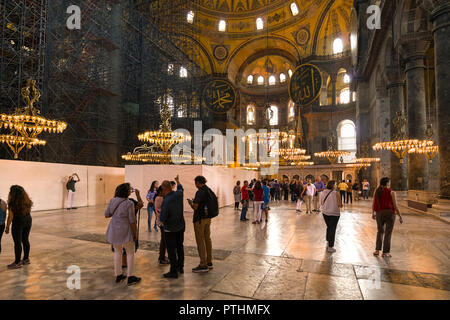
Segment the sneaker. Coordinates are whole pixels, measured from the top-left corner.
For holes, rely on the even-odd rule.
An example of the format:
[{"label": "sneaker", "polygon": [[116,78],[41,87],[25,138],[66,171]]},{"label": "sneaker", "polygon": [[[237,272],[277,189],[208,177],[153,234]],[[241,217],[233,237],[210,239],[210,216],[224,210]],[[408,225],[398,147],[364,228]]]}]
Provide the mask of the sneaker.
[{"label": "sneaker", "polygon": [[212,263],[208,263],[207,265],[208,269],[211,269],[209,270],[213,269],[213,264]]},{"label": "sneaker", "polygon": [[30,259],[23,259],[22,262],[23,265],[29,265],[30,263]]},{"label": "sneaker", "polygon": [[166,265],[170,264],[170,261],[166,258],[163,260],[158,259],[159,264],[162,265]]},{"label": "sneaker", "polygon": [[123,281],[123,280],[127,278],[127,275],[126,277],[123,273],[122,275],[120,275],[116,277],[116,281],[114,282],[119,283]]},{"label": "sneaker", "polygon": [[337,252],[335,251],[337,250],[332,247],[328,247],[327,250],[327,252],[332,253]]},{"label": "sneaker", "polygon": [[178,274],[177,273],[173,273],[169,272],[163,275],[164,278],[172,278],[176,279],[178,278]]},{"label": "sneaker", "polygon": [[22,262],[16,263],[15,262],[7,266],[8,269],[17,269],[22,267]]},{"label": "sneaker", "polygon": [[141,278],[134,276],[130,276],[129,278],[128,276],[128,281],[127,285],[129,286],[137,284],[141,281]]},{"label": "sneaker", "polygon": [[209,270],[208,266],[205,266],[203,267],[199,265],[200,266],[196,266],[198,267],[192,269],[192,272],[197,273],[205,273],[209,271]]}]

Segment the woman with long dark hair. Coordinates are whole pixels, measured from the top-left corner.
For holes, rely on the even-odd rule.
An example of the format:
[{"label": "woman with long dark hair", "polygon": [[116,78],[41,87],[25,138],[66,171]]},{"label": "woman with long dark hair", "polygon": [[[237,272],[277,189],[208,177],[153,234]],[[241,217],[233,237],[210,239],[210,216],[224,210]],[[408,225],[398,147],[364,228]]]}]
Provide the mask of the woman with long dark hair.
[{"label": "woman with long dark hair", "polygon": [[[23,188],[23,187],[16,185],[11,186],[8,198],[8,217],[5,232],[7,235],[9,232],[10,226],[12,222],[12,235],[14,242],[15,260],[12,264],[8,265],[8,269],[16,269],[28,264],[30,264],[29,256],[30,250],[29,236],[32,224],[31,210],[33,203]],[[21,261],[22,250],[22,246],[24,255]]]},{"label": "woman with long dark hair", "polygon": [[336,190],[336,183],[333,179],[327,182],[326,190],[322,192],[320,202],[322,209],[323,216],[327,227],[326,234],[326,239],[328,243],[327,252],[332,253],[336,251],[334,248],[335,238],[336,231],[338,222],[340,218],[340,210],[343,206],[340,195]]},{"label": "woman with long dark hair", "polygon": [[166,245],[165,234],[163,226],[160,225],[159,220],[161,212],[162,204],[163,201],[162,188],[160,185],[157,190],[157,193],[155,199],[155,211],[156,219],[161,231],[160,246],[159,248],[160,252],[158,260],[159,264],[162,265],[169,264],[169,261],[166,255],[167,249]]},{"label": "woman with long dark hair", "polygon": [[391,238],[395,221],[395,214],[399,215],[399,220],[402,225],[403,219],[397,204],[396,193],[390,189],[390,178],[385,177],[380,180],[380,186],[376,189],[373,200],[373,212],[372,217],[377,221],[377,229],[376,248],[373,254],[378,257],[381,249],[383,249],[382,257],[391,257],[390,252]]},{"label": "woman with long dark hair", "polygon": [[[153,181],[148,192],[146,197],[148,202],[147,208],[148,214],[148,232],[151,232],[151,228],[153,212],[155,212],[155,200],[157,192],[158,186],[158,181]],[[155,216],[155,220],[153,228],[157,231],[158,231],[156,215]]]},{"label": "woman with long dark hair", "polygon": [[[133,285],[138,283],[142,280],[134,275],[134,263],[135,243],[138,237],[137,222],[135,211],[135,204],[129,198],[132,192],[139,194],[139,190],[132,189],[129,183],[125,183],[118,186],[116,189],[114,198],[110,200],[110,202],[105,212],[105,218],[112,218],[109,224],[106,234],[106,238],[109,243],[113,245],[114,251],[114,266],[117,284],[128,277],[128,285]],[[123,247],[126,251],[127,261],[127,277],[122,272],[122,257]]]},{"label": "woman with long dark hair", "polygon": [[264,191],[261,183],[258,179],[258,181],[256,181],[255,185],[252,191],[253,191],[254,195],[254,208],[253,206],[254,219],[253,224],[260,223],[262,218],[262,205],[264,201],[263,200]]}]

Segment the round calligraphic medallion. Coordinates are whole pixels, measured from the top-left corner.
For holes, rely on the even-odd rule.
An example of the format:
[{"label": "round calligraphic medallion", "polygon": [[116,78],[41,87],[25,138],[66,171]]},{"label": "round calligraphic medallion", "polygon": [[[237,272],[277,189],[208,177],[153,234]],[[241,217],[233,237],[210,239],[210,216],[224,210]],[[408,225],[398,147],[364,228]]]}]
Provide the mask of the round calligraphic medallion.
[{"label": "round calligraphic medallion", "polygon": [[221,45],[219,45],[214,48],[214,56],[217,60],[221,61],[227,58],[228,54],[228,52],[225,46]]},{"label": "round calligraphic medallion", "polygon": [[202,101],[204,105],[215,113],[225,113],[234,107],[236,102],[236,92],[231,82],[227,80],[221,79],[216,79],[208,83],[204,89],[202,97]]},{"label": "round calligraphic medallion", "polygon": [[297,32],[296,38],[297,44],[301,45],[299,46],[304,46],[308,44],[310,37],[309,29],[303,28]]},{"label": "round calligraphic medallion", "polygon": [[290,80],[289,87],[289,94],[292,100],[293,101],[301,106],[306,106],[312,103],[320,96],[320,92],[322,85],[322,76],[320,70],[315,65],[309,64],[303,64],[296,69]]}]

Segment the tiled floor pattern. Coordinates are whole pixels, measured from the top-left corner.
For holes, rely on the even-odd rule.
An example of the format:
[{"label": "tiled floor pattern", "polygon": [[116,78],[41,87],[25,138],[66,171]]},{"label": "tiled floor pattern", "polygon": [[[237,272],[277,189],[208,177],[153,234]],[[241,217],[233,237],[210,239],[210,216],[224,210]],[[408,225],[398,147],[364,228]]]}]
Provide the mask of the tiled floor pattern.
[{"label": "tiled floor pattern", "polygon": [[[187,227],[185,237],[185,249],[186,253],[185,274],[174,280],[168,280],[161,277],[168,267],[157,264],[159,232],[146,230],[146,211],[142,210],[140,249],[136,256],[136,273],[143,279],[141,284],[133,287],[114,283],[112,253],[103,236],[109,221],[103,217],[104,207],[81,208],[75,211],[53,211],[33,213],[31,265],[15,270],[7,270],[5,266],[13,261],[13,246],[11,236],[4,234],[0,259],[0,299],[248,299],[450,299],[450,263],[449,259],[450,231],[448,224],[426,216],[406,215],[404,225],[396,222],[390,260],[372,256],[377,224],[371,219],[369,202],[361,202],[345,207],[338,226],[336,246],[337,252],[333,254],[326,253],[324,237],[325,229],[323,218],[319,215],[296,215],[294,204],[287,202],[272,205],[268,222],[265,226],[239,222],[239,213],[230,208],[223,208],[219,217],[214,219],[212,227],[212,238],[214,250],[214,269],[206,274],[192,274],[189,269],[199,264],[191,220],[193,214],[186,213]],[[81,290],[70,290],[67,286],[68,276],[67,269],[75,264],[81,270]]]}]

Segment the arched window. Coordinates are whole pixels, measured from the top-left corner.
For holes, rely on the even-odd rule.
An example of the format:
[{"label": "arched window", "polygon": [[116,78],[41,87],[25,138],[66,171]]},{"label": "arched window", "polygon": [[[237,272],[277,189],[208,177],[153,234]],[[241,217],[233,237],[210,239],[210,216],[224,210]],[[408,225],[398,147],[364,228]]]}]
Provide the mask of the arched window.
[{"label": "arched window", "polygon": [[345,88],[340,91],[340,104],[346,104],[350,103],[350,101],[351,97],[349,88]]},{"label": "arched window", "polygon": [[261,76],[259,76],[257,81],[258,83],[258,85],[263,85],[264,83],[264,78],[261,74]]},{"label": "arched window", "polygon": [[247,84],[253,84],[253,78],[254,80],[253,75],[249,75],[247,78]]},{"label": "arched window", "polygon": [[253,105],[249,105],[247,108],[247,124],[250,125],[254,125],[255,123],[255,109]]},{"label": "arched window", "polygon": [[185,67],[181,67],[180,70],[180,77],[183,78],[187,78],[188,75],[187,70]]},{"label": "arched window", "polygon": [[179,99],[179,104],[177,112],[177,117],[179,118],[183,118],[187,117],[187,98],[185,93],[181,91]]},{"label": "arched window", "polygon": [[345,120],[338,124],[337,128],[338,138],[338,149],[346,151],[351,152],[351,156],[347,157],[344,157],[344,162],[348,162],[355,158],[355,155],[357,150],[356,131],[355,124],[350,120]]},{"label": "arched window", "polygon": [[195,15],[193,11],[189,11],[187,15],[187,22],[191,24],[194,22],[194,17]]},{"label": "arched window", "polygon": [[288,104],[288,111],[289,109],[288,117],[290,121],[294,119],[295,117],[295,104],[291,99]]},{"label": "arched window", "polygon": [[168,64],[168,70],[167,68],[168,75],[173,75],[174,71],[174,65],[171,63]]},{"label": "arched window", "polygon": [[289,78],[290,77],[291,78],[293,74],[293,72],[290,68],[288,71]]},{"label": "arched window", "polygon": [[220,32],[225,32],[226,30],[226,21],[224,20],[220,20],[219,23],[218,28]]},{"label": "arched window", "polygon": [[262,30],[264,27],[264,23],[262,18],[257,18],[256,20],[256,24],[257,30]]},{"label": "arched window", "polygon": [[267,110],[269,119],[270,119],[269,122],[271,126],[275,126],[278,125],[278,107],[274,105],[271,105],[270,109]]},{"label": "arched window", "polygon": [[343,80],[344,83],[346,84],[350,83],[350,76],[347,74],[345,74]]},{"label": "arched window", "polygon": [[299,13],[299,10],[297,5],[294,1],[293,3],[291,3],[290,7],[292,15],[295,16]]},{"label": "arched window", "polygon": [[269,78],[269,85],[275,85],[276,83],[276,77],[273,75],[272,74]]},{"label": "arched window", "polygon": [[343,43],[341,38],[336,38],[333,42],[333,52],[334,54],[338,54],[343,52]]},{"label": "arched window", "polygon": [[283,73],[281,73],[280,76],[280,82],[283,83],[286,81],[286,75]]}]

